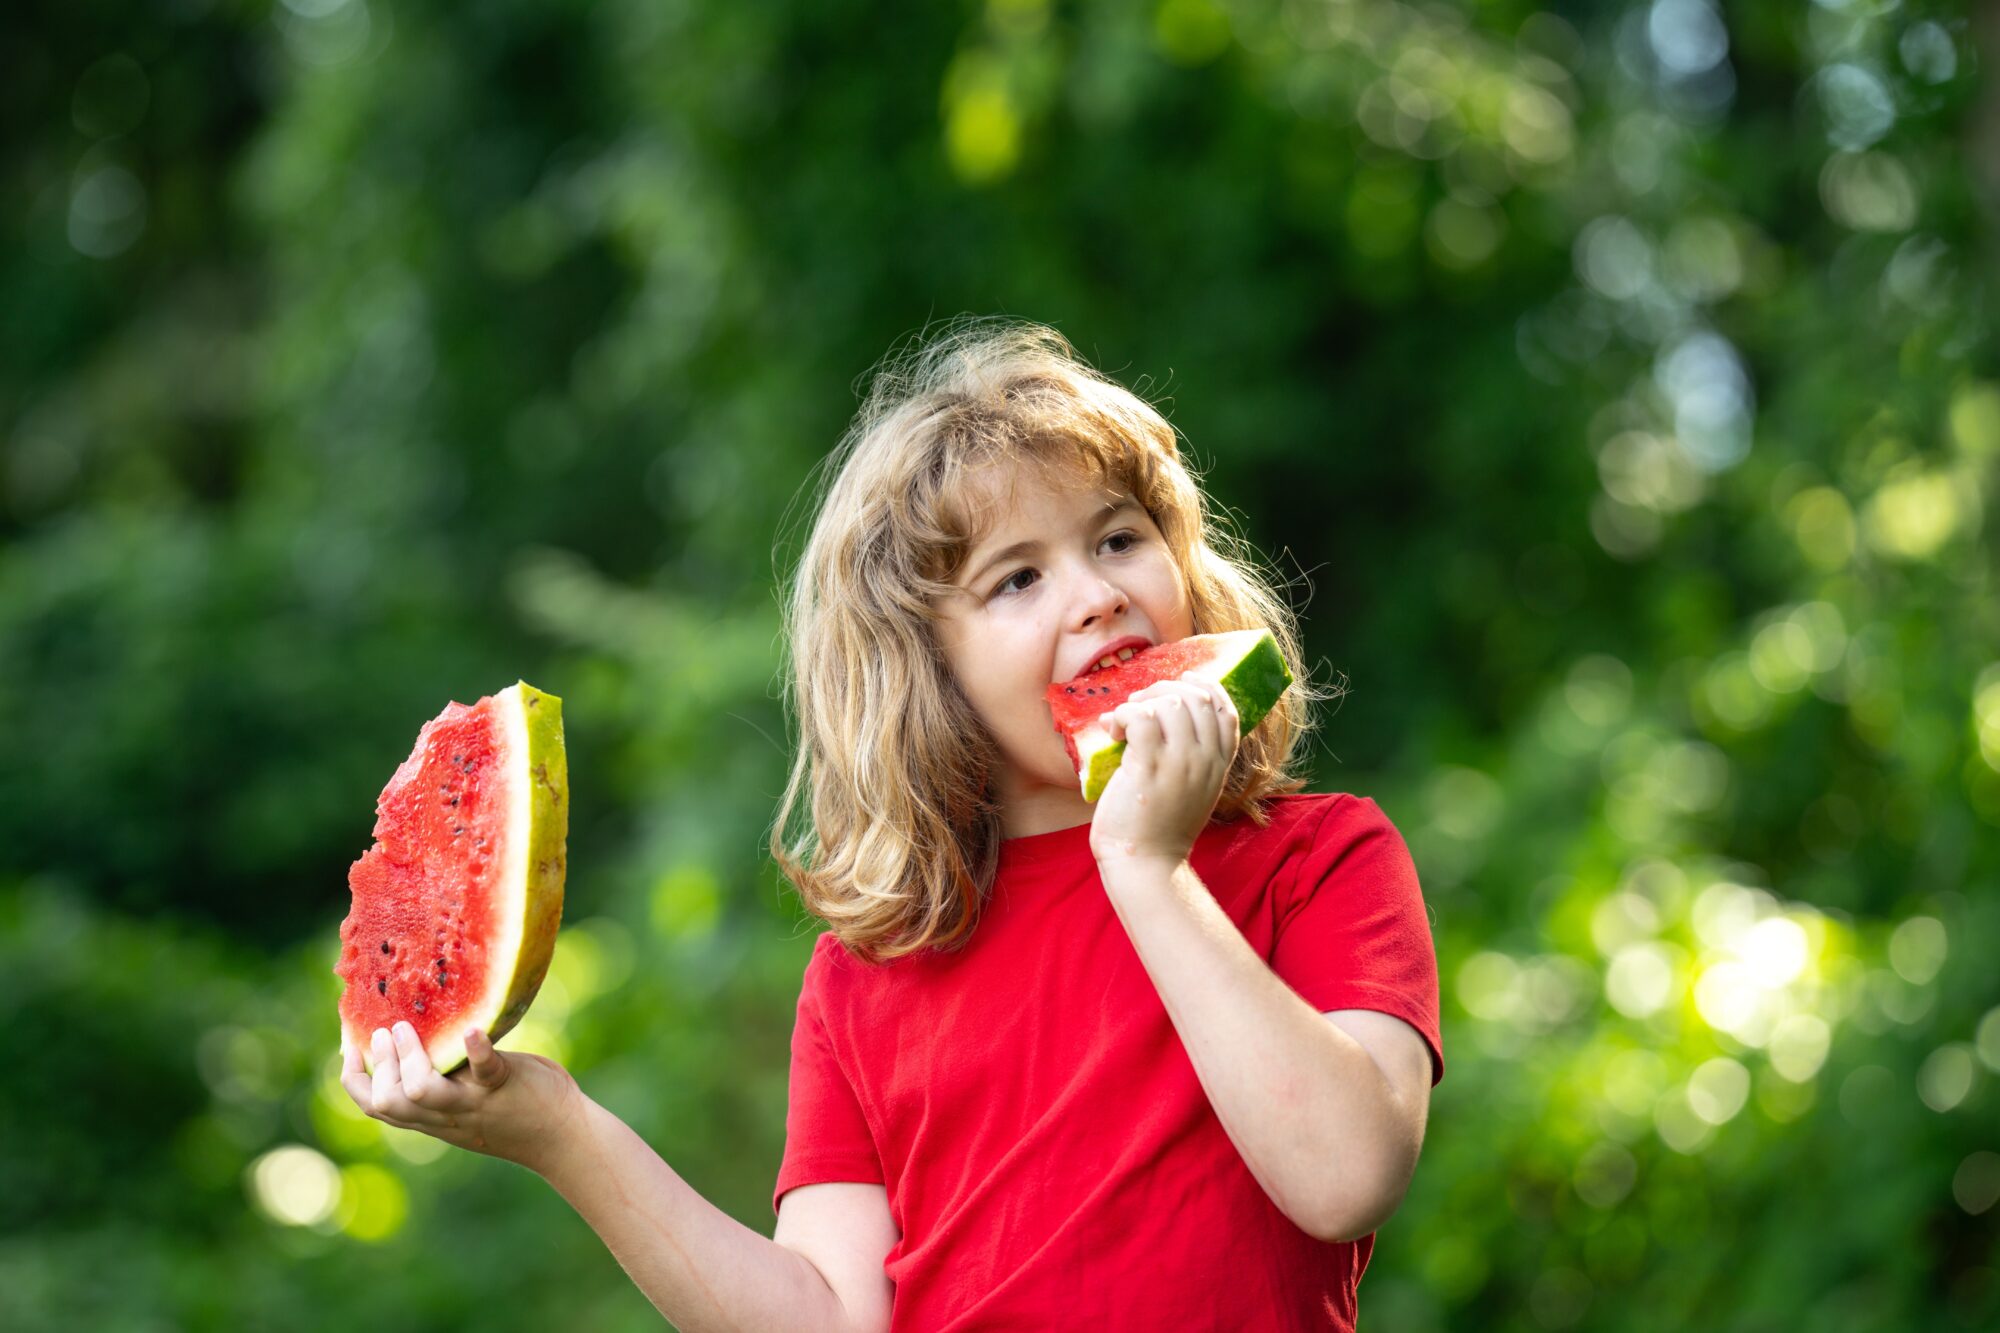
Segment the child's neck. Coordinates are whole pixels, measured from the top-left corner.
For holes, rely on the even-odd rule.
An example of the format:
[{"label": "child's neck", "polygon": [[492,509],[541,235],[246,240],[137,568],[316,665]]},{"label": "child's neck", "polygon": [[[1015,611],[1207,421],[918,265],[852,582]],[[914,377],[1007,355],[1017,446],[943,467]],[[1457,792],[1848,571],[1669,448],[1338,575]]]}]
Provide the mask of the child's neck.
[{"label": "child's neck", "polygon": [[1084,800],[1074,786],[1056,787],[1033,783],[1024,790],[1001,794],[1001,822],[1003,838],[1010,839],[1037,835],[1090,823],[1095,807]]}]

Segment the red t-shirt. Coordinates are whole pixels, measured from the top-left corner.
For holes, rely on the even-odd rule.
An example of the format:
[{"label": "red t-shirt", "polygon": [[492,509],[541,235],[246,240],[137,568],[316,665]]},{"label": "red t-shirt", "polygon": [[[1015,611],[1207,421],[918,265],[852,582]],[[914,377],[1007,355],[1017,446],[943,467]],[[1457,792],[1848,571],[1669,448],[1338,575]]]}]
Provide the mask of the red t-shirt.
[{"label": "red t-shirt", "polygon": [[[871,967],[822,934],[804,974],[792,1044],[786,1145],[772,1204],[798,1185],[830,1181],[882,1182],[901,1237],[884,1262],[895,1287],[893,1330],[1353,1329],[1358,1283],[1374,1242],[1322,1243],[1298,1228],[1264,1194],[1214,1112],[1154,985],[1101,886],[1086,825],[1003,842],[995,889],[969,944],[956,954],[922,954]],[[1404,1019],[1431,1049],[1434,1085],[1443,1076],[1435,952],[1414,866],[1402,837],[1372,799],[1297,793],[1269,801],[1270,826],[1212,822],[1198,838],[1189,863],[1257,953],[1317,1011],[1364,1007]]]}]

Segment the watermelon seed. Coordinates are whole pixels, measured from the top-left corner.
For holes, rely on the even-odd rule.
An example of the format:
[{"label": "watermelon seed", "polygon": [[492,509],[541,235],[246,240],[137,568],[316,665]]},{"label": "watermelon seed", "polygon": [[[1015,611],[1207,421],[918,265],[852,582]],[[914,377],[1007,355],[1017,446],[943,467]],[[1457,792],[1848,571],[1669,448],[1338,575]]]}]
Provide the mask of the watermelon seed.
[{"label": "watermelon seed", "polygon": [[455,764],[464,764],[464,756],[461,754],[454,754],[451,761]]},{"label": "watermelon seed", "polygon": [[457,796],[453,796],[448,802],[449,805],[455,807],[460,804],[460,798]]},{"label": "watermelon seed", "polygon": [[390,944],[385,939],[381,943],[381,952],[388,955],[392,952]]},{"label": "watermelon seed", "polygon": [[377,986],[378,994],[386,996],[386,980],[378,979]]},{"label": "watermelon seed", "polygon": [[420,1015],[424,1013],[426,1009],[426,1005],[424,999],[419,996],[414,1001],[414,1006],[416,1010]]},{"label": "watermelon seed", "polygon": [[452,830],[453,836],[457,836],[462,834],[464,830],[463,826],[454,826]]}]

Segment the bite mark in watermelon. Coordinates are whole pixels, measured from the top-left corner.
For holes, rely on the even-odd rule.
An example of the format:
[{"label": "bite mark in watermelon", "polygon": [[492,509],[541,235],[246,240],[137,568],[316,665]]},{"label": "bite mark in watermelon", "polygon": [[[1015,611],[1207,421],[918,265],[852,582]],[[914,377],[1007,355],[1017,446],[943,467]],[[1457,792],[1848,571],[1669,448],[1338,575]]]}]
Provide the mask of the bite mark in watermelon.
[{"label": "bite mark in watermelon", "polygon": [[1199,635],[1145,649],[1117,666],[1096,670],[1049,687],[1047,697],[1055,725],[1078,772],[1084,800],[1095,802],[1122,760],[1126,742],[1113,739],[1098,720],[1148,685],[1189,675],[1222,684],[1238,710],[1240,735],[1247,735],[1271,710],[1294,678],[1272,633],[1266,628]]},{"label": "bite mark in watermelon", "polygon": [[347,983],[339,1004],[343,1053],[357,1046],[372,1072],[372,1033],[402,1020],[411,1024],[436,1069],[445,1074],[467,1062],[463,1033],[475,1026],[498,1039],[522,1018],[548,971],[560,922],[566,862],[568,794],[560,699],[519,682],[468,707],[454,701],[421,729],[415,747],[378,796],[373,845],[350,868],[351,910],[340,927],[341,953],[334,971]]}]

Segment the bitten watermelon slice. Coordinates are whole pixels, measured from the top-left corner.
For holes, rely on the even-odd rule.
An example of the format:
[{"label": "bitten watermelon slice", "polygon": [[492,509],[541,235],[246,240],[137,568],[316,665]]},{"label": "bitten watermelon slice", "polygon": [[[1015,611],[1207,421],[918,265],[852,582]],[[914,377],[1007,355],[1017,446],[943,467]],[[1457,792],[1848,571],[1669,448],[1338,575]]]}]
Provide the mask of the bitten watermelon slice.
[{"label": "bitten watermelon slice", "polygon": [[343,1052],[356,1045],[372,1070],[372,1033],[401,1019],[411,1024],[437,1070],[446,1074],[467,1062],[463,1033],[475,1025],[497,1039],[520,1021],[547,973],[560,921],[565,873],[568,794],[560,699],[519,682],[468,707],[453,701],[421,730],[414,749],[378,796],[374,843],[350,868],[351,909],[340,930],[342,948],[335,971],[347,985],[339,1003]]},{"label": "bitten watermelon slice", "polygon": [[1047,695],[1055,725],[1078,771],[1083,798],[1094,803],[1121,762],[1126,742],[1113,740],[1098,720],[1137,692],[1159,681],[1180,679],[1184,674],[1219,683],[1229,693],[1238,711],[1240,734],[1247,735],[1270,711],[1294,678],[1274,637],[1267,628],[1200,635],[1147,648],[1117,666],[1095,670],[1077,678],[1050,686]]}]

